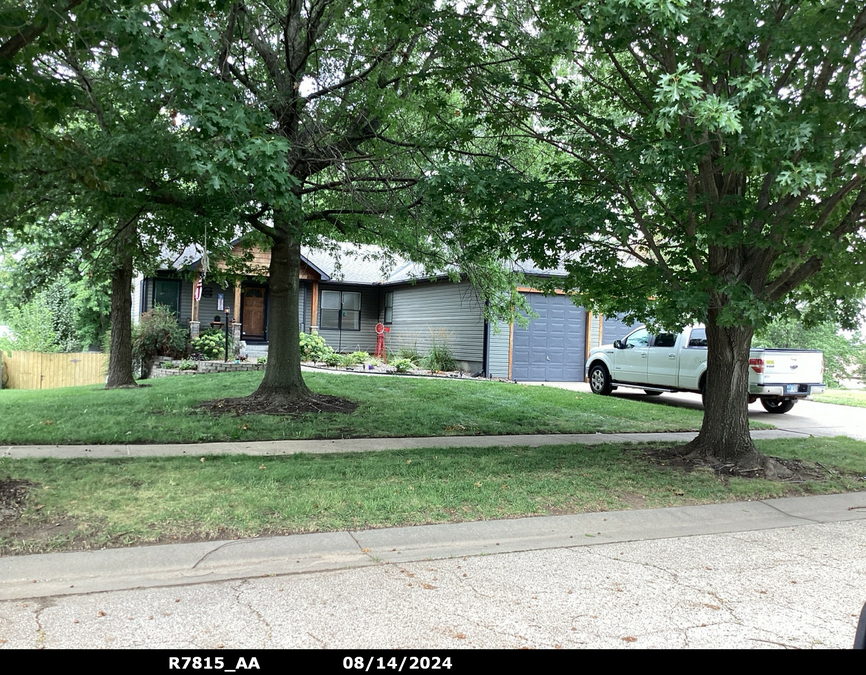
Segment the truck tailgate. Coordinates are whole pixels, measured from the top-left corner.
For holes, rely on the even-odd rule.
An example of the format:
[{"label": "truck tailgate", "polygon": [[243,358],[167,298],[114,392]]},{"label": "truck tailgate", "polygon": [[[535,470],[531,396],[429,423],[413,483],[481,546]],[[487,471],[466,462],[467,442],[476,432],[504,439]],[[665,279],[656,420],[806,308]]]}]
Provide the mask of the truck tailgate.
[{"label": "truck tailgate", "polygon": [[823,376],[823,355],[820,351],[756,349],[750,352],[750,367],[759,375],[760,383],[821,383]]}]

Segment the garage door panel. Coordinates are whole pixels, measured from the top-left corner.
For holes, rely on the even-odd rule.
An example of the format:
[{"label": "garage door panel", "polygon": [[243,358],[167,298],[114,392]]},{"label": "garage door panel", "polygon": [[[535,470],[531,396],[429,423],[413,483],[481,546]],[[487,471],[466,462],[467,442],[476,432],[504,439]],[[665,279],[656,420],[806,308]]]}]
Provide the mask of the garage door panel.
[{"label": "garage door panel", "polygon": [[538,316],[525,329],[515,325],[512,361],[512,377],[517,380],[532,381],[582,381],[585,353],[585,327],[586,313],[582,307],[576,307],[566,295],[544,296],[540,294],[527,294],[530,307]]}]

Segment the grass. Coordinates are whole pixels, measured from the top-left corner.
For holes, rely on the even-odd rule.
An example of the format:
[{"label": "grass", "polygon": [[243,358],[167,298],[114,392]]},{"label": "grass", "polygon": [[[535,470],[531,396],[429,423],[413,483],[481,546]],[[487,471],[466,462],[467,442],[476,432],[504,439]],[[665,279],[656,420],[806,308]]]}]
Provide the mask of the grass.
[{"label": "grass", "polygon": [[821,394],[812,395],[813,399],[818,402],[857,407],[866,407],[866,390],[845,390],[829,389]]},{"label": "grass", "polygon": [[[194,409],[195,404],[212,399],[247,395],[255,390],[262,377],[261,371],[153,379],[146,388],[108,391],[93,386],[40,391],[0,390],[0,445],[49,444],[182,443],[289,439],[557,433],[594,433],[698,430],[703,412],[659,404],[657,400],[638,401],[573,392],[555,388],[482,381],[362,376],[308,373],[306,383],[316,392],[349,398],[360,403],[354,414],[323,413],[296,418],[259,415],[215,416]],[[757,422],[751,428],[773,428]]]},{"label": "grass", "polygon": [[817,461],[830,470],[824,482],[790,483],[718,477],[709,470],[687,473],[650,462],[637,445],[608,444],[597,446],[568,445],[539,448],[429,449],[385,452],[269,457],[225,456],[98,460],[0,459],[0,475],[33,482],[21,520],[0,526],[0,555],[140,544],[383,527],[625,509],[634,507],[649,508],[861,490],[866,472],[866,444],[846,438],[758,441],[759,449],[766,454]]}]

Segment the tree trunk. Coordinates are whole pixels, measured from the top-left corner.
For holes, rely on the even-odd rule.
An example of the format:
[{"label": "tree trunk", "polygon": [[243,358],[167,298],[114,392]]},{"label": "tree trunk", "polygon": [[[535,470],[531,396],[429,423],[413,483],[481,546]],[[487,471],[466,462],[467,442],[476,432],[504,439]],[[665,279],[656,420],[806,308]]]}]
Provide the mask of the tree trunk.
[{"label": "tree trunk", "polygon": [[128,224],[117,236],[111,273],[110,350],[106,389],[137,386],[134,378],[132,358],[132,321],[131,317],[132,307],[131,293],[133,274],[132,242],[136,234],[135,224]]},{"label": "tree trunk", "polygon": [[704,416],[699,434],[686,448],[691,456],[715,459],[727,463],[733,463],[742,468],[752,468],[761,465],[762,459],[751,438],[748,423],[748,365],[753,329],[749,327],[724,327],[717,324],[719,310],[710,310],[707,325],[708,363],[704,395]]},{"label": "tree trunk", "polygon": [[275,230],[269,272],[269,283],[270,309],[268,321],[268,359],[263,380],[251,397],[268,399],[272,401],[308,399],[314,397],[303,380],[300,364],[299,298],[300,294],[300,226],[296,223],[289,223],[284,213],[278,211],[275,215]]}]

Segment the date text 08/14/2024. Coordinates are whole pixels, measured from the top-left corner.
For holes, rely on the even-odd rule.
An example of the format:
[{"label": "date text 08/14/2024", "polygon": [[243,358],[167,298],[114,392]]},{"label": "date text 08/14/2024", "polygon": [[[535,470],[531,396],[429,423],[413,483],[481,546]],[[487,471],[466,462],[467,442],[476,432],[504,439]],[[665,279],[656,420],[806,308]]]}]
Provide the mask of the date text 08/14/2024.
[{"label": "date text 08/14/2024", "polygon": [[450,657],[441,658],[437,656],[404,656],[400,658],[394,657],[354,657],[348,656],[343,659],[343,670],[359,670],[367,672],[373,670],[390,670],[399,672],[415,670],[440,670],[445,669],[450,670],[452,666]]}]

